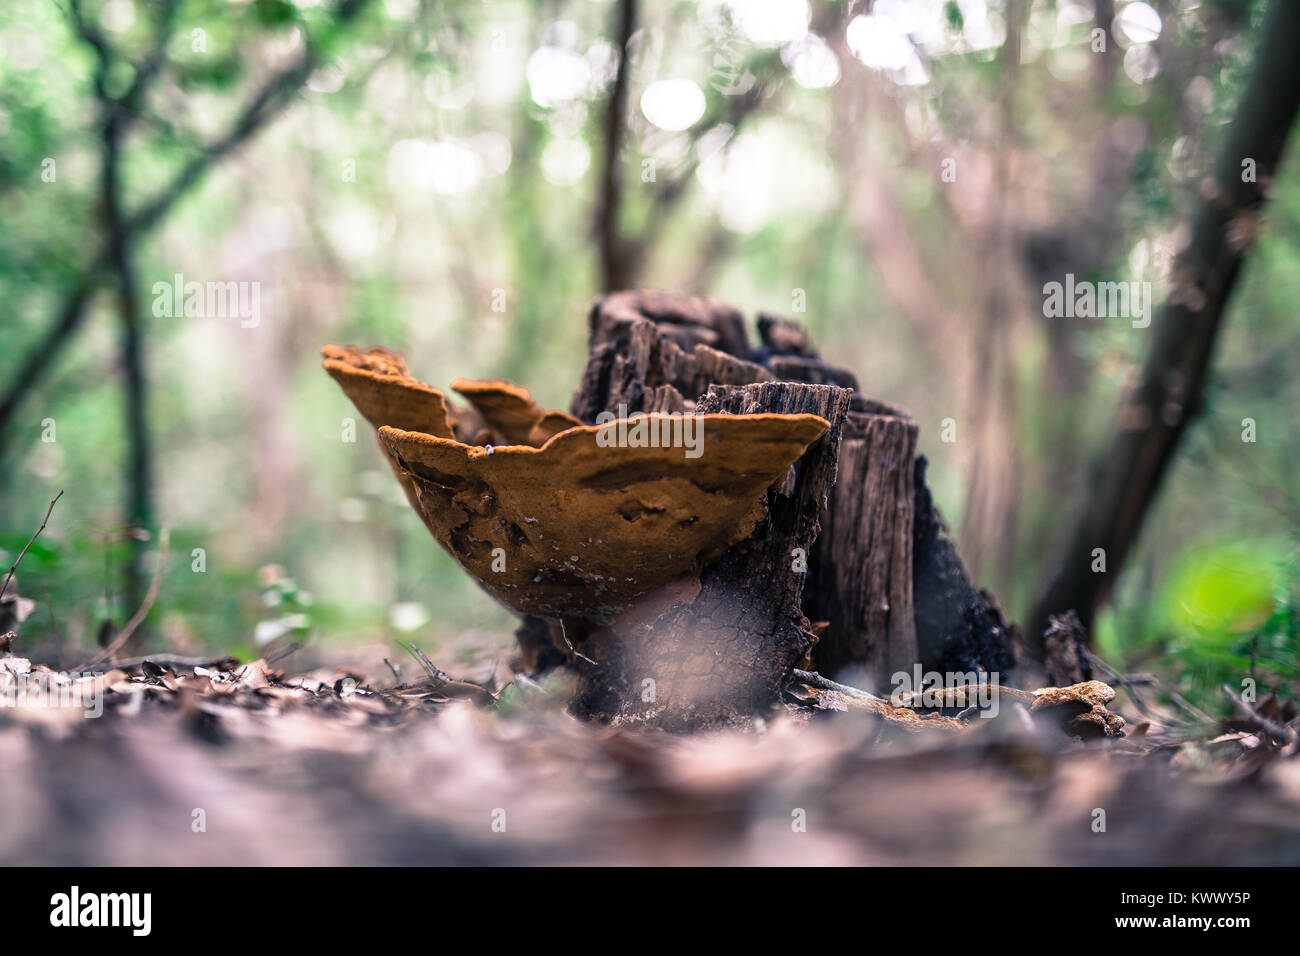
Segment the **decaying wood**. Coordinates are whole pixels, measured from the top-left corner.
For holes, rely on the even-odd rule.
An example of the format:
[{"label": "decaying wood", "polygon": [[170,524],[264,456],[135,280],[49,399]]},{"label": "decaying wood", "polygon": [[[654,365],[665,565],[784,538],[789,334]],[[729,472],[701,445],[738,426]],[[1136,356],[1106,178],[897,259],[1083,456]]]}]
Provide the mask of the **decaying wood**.
[{"label": "decaying wood", "polygon": [[1059,615],[1049,617],[1049,625],[1044,635],[1046,653],[1044,662],[1048,681],[1057,684],[1073,684],[1092,680],[1092,669],[1087,652],[1087,633],[1075,611],[1071,610]]},{"label": "decaying wood", "polygon": [[760,345],[750,349],[736,310],[717,302],[659,292],[623,292],[600,300],[590,311],[591,347],[588,363],[572,406],[573,415],[590,422],[601,412],[698,410],[694,399],[714,384],[737,385],[772,380],[841,387],[853,392],[837,458],[837,480],[820,517],[821,538],[811,549],[803,609],[810,620],[828,622],[811,656],[824,674],[853,668],[877,686],[919,660],[927,669],[944,672],[997,671],[1005,676],[1015,661],[1014,636],[995,600],[974,588],[926,486],[923,460],[915,461],[917,427],[905,410],[861,393],[855,374],[823,361],[801,324],[765,315],[758,318]]},{"label": "decaying wood", "polygon": [[991,595],[973,586],[942,518],[934,505],[925,477],[927,462],[922,455],[915,460],[914,477],[913,595],[919,660],[924,670],[945,673],[964,673],[981,670],[1002,674],[1003,680],[1016,662],[1016,633]]},{"label": "decaying wood", "polygon": [[790,320],[761,313],[756,320],[761,343],[760,352],[768,356],[799,356],[816,360],[820,357],[806,329],[801,325]]},{"label": "decaying wood", "polygon": [[916,628],[913,613],[912,531],[914,498],[912,476],[918,426],[911,419],[894,415],[850,411],[843,431],[839,454],[839,475],[822,518],[823,532],[812,552],[810,583],[805,595],[805,609],[813,620],[830,622],[813,654],[818,667],[833,674],[849,668],[864,671],[870,686],[885,687],[891,674],[909,671],[917,658]]},{"label": "decaying wood", "polygon": [[514,632],[519,652],[511,664],[517,673],[538,674],[548,671],[562,664],[564,659],[557,647],[552,635],[552,627],[545,619],[531,615],[524,615],[520,625]]},{"label": "decaying wood", "polygon": [[608,627],[586,629],[573,642],[582,658],[574,663],[580,677],[578,712],[604,719],[651,722],[664,728],[681,729],[742,719],[776,704],[793,671],[815,642],[802,608],[807,554],[819,530],[818,517],[834,484],[839,436],[851,400],[848,390],[797,383],[760,383],[746,386],[713,386],[695,403],[697,412],[748,415],[760,412],[816,414],[830,422],[830,430],[804,453],[782,485],[772,487],[767,496],[767,514],[751,536],[703,570],[695,596],[682,595],[657,609],[630,612]]},{"label": "decaying wood", "polygon": [[[412,378],[400,358],[381,350],[326,345],[324,366],[376,429],[391,465],[435,538],[496,598],[527,618],[519,631],[518,672],[536,674],[563,660],[579,677],[573,708],[595,718],[683,729],[747,719],[779,703],[795,669],[807,659],[822,673],[855,672],[856,681],[880,689],[919,663],[939,672],[1007,671],[1013,662],[1012,633],[991,597],[975,590],[930,499],[916,447],[917,425],[903,409],[861,394],[854,374],[823,362],[801,325],[766,316],[759,323],[760,344],[751,351],[739,312],[717,302],[657,292],[608,295],[592,308],[590,354],[569,414],[542,409],[520,385],[498,381],[452,383],[475,406],[473,416],[448,403],[441,392]],[[694,417],[646,419],[642,413],[669,413]]]},{"label": "decaying wood", "polygon": [[625,413],[692,410],[695,399],[713,384],[740,385],[773,379],[772,373],[760,366],[696,340],[687,351],[678,343],[696,336],[696,326],[671,326],[675,330],[688,327],[690,333],[667,333],[645,317],[617,317],[593,326],[596,335],[582,379],[571,404],[571,413],[584,422],[593,423],[601,412]]},{"label": "decaying wood", "polygon": [[614,337],[621,326],[643,319],[653,322],[660,332],[688,353],[699,343],[736,357],[748,357],[749,349],[743,316],[734,308],[719,301],[654,290],[638,290],[613,293],[598,300],[589,312],[590,347],[594,348]]}]

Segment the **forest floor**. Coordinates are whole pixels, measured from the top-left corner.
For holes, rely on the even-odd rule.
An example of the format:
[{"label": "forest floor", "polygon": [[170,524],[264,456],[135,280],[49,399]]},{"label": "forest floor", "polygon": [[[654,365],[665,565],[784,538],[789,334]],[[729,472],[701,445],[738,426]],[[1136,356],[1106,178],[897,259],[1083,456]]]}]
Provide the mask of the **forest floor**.
[{"label": "forest floor", "polygon": [[[565,714],[563,680],[543,686],[455,681],[432,664],[412,683],[371,654],[379,669],[325,668],[290,677],[275,665],[228,660],[207,666],[145,663],[87,678],[75,689],[102,714],[90,720],[80,706],[51,706],[34,691],[0,710],[0,864],[566,864],[1296,864],[1300,853],[1300,745],[1245,719],[1216,726],[1197,724],[1123,692],[1111,708],[1130,716],[1127,736],[1078,741],[1010,706],[996,720],[973,719],[958,732],[901,728],[866,710],[845,709],[835,693],[811,691],[749,726],[685,735],[584,724]],[[8,655],[0,670],[25,687],[44,685],[67,704],[71,679]]]}]

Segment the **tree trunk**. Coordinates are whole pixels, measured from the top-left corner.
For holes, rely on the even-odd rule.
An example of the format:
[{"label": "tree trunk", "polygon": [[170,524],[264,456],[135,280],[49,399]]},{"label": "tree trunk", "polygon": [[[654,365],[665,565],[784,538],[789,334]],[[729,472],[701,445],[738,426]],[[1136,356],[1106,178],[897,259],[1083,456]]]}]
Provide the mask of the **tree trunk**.
[{"label": "tree trunk", "polygon": [[620,147],[625,131],[631,67],[630,44],[637,25],[637,0],[619,0],[615,15],[618,63],[604,118],[603,153],[600,189],[596,198],[595,221],[595,237],[599,253],[602,289],[607,293],[614,292],[631,284],[636,266],[635,258],[639,250],[624,240],[620,229],[619,216],[621,209],[622,183],[619,166]]},{"label": "tree trunk", "polygon": [[1264,201],[1300,106],[1300,3],[1283,0],[1273,3],[1261,32],[1261,45],[1253,71],[1215,164],[1213,176],[1203,183],[1190,241],[1174,263],[1174,289],[1152,324],[1153,342],[1137,388],[1121,404],[1115,433],[1094,471],[1090,494],[1068,538],[1066,546],[1030,616],[1027,638],[1029,651],[1041,660],[1044,652],[1043,637],[1050,616],[1075,609],[1083,626],[1090,630],[1098,607],[1107,597],[1135,541],[1189,421],[1201,409],[1205,375],[1246,250],[1255,237]]}]

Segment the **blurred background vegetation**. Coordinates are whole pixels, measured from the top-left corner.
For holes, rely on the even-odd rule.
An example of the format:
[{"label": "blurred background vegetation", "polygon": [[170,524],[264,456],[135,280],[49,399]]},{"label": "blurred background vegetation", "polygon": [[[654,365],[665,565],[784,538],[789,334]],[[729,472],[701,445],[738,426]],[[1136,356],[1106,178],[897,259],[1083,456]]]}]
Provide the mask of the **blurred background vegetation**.
[{"label": "blurred background vegetation", "polygon": [[[455,376],[514,378],[548,407],[566,407],[585,358],[585,309],[602,289],[638,284],[702,294],[806,322],[827,357],[856,370],[865,391],[913,411],[936,496],[976,577],[1022,618],[1087,487],[1087,462],[1104,444],[1121,393],[1143,358],[1150,332],[1121,321],[1043,318],[1042,285],[1069,273],[1095,280],[1152,281],[1159,302],[1197,190],[1244,82],[1265,6],[1256,0],[896,0],[707,0],[701,2],[326,0],[11,0],[0,7],[0,389],[0,544],[7,569],[60,488],[66,492],[16,577],[36,609],[24,624],[20,646],[72,665],[136,610],[162,525],[171,528],[171,549],[149,624],[150,647],[249,655],[286,632],[326,644],[404,640],[492,655],[509,646],[513,622],[439,550],[402,497],[367,431],[343,441],[350,405],[318,367],[321,343],[382,344],[405,355],[417,377],[442,388]],[[1119,666],[1169,674],[1202,703],[1247,669],[1294,697],[1297,655],[1300,390],[1292,371],[1300,357],[1300,157],[1291,156],[1273,185],[1268,217],[1232,305],[1205,399],[1098,628],[1101,651]],[[248,329],[236,317],[155,315],[153,284],[185,281],[258,283],[262,319]],[[952,418],[957,441],[941,441],[941,422]],[[1241,440],[1245,418],[1256,421],[1257,441]]]}]

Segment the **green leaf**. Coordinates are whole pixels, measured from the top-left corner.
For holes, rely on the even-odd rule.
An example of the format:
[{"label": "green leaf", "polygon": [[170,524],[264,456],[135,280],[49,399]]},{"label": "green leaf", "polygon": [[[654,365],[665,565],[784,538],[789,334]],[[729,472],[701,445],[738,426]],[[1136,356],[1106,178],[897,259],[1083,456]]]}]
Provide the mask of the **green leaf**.
[{"label": "green leaf", "polygon": [[1171,576],[1165,592],[1166,609],[1177,632],[1185,634],[1192,643],[1206,648],[1229,649],[1244,635],[1251,633],[1268,621],[1275,610],[1281,575],[1277,554],[1266,545],[1235,543],[1198,549],[1184,556]]},{"label": "green leaf", "polygon": [[293,22],[296,17],[296,9],[293,4],[282,0],[256,0],[255,8],[258,19],[263,24],[269,26],[283,26]]}]

